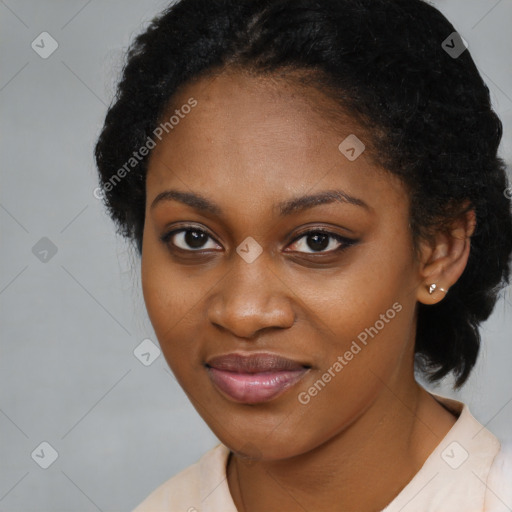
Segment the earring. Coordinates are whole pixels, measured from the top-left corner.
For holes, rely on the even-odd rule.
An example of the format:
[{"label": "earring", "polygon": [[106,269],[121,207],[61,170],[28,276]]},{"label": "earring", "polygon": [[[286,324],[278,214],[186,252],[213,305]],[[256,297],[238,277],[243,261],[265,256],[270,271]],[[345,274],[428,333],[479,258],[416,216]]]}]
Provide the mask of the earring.
[{"label": "earring", "polygon": [[437,290],[441,291],[446,294],[448,291],[440,287],[438,287],[436,283],[432,283],[434,284],[426,285],[429,294],[431,295]]}]

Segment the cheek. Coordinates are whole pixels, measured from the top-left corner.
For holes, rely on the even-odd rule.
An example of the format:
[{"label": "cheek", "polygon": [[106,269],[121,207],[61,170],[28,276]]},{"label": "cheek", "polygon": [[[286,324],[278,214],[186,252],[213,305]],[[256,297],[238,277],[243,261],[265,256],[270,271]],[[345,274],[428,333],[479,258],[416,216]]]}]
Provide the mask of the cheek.
[{"label": "cheek", "polygon": [[[323,389],[322,382],[317,383],[316,389],[301,389],[306,392],[305,401],[314,398],[314,407],[328,411],[330,402],[334,403],[343,395],[343,407],[350,416],[372,397],[392,376],[412,354],[414,337],[415,295],[410,292],[413,288],[415,266],[407,237],[395,236],[393,244],[377,240],[358,248],[347,267],[330,278],[319,280],[308,276],[296,281],[295,290],[301,290],[302,297],[307,304],[307,323],[311,328],[310,334],[321,349],[318,353],[318,372],[307,382],[330,381]],[[404,368],[414,366],[411,360]]]},{"label": "cheek", "polygon": [[194,365],[198,357],[197,348],[191,340],[191,331],[193,324],[190,320],[190,309],[194,303],[193,299],[189,298],[186,286],[171,272],[165,272],[153,265],[142,272],[143,291],[147,312],[164,357],[169,367],[182,387],[189,388],[191,383],[187,383],[187,376],[194,375]]},{"label": "cheek", "polygon": [[202,360],[201,348],[198,343],[205,324],[204,300],[210,290],[219,277],[215,278],[206,270],[203,277],[192,279],[189,274],[171,261],[168,253],[158,246],[159,241],[147,240],[147,244],[143,247],[141,266],[141,284],[147,312],[165,359],[180,383],[189,387],[186,381],[196,371]]},{"label": "cheek", "polygon": [[298,389],[295,398],[297,402],[297,417],[301,417],[302,432],[309,433],[299,440],[305,447],[330,437],[357,419],[364,410],[383,392],[391,386],[394,378],[413,367],[412,318],[414,313],[413,308],[395,302],[387,307],[375,306],[375,313],[370,311],[363,316],[359,315],[357,320],[344,313],[338,322],[337,326],[342,335],[322,339],[322,362],[304,385]]},{"label": "cheek", "polygon": [[[356,338],[358,334],[378,322],[378,328],[385,322],[386,330],[389,325],[397,326],[401,323],[395,321],[395,310],[391,308],[397,301],[403,306],[415,302],[414,285],[415,266],[407,241],[402,237],[396,237],[391,243],[373,239],[349,250],[338,268],[328,273],[287,267],[283,265],[279,276],[298,299],[297,303],[304,305],[305,325],[312,324],[317,332],[322,332],[323,339],[344,340]],[[389,310],[389,314],[381,321],[380,316]],[[401,312],[400,317],[406,316]],[[389,317],[393,317],[388,324]]]},{"label": "cheek", "polygon": [[[164,352],[171,346],[164,341],[178,336],[181,327],[180,322],[186,315],[192,300],[189,296],[193,293],[183,276],[169,263],[168,258],[158,245],[158,241],[148,240],[149,237],[144,240],[141,264],[141,281],[144,300],[148,315],[156,335]],[[176,343],[174,347],[180,345]]]}]

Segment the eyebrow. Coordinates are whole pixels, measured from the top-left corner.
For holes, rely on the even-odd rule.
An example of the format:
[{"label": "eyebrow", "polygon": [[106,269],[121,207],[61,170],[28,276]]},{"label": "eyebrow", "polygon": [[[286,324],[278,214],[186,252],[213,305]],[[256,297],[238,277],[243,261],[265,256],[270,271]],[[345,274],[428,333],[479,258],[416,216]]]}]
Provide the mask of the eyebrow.
[{"label": "eyebrow", "polygon": [[[341,190],[326,190],[310,195],[298,196],[279,203],[273,207],[277,210],[280,216],[285,216],[303,211],[316,206],[336,202],[355,205],[370,210],[372,209],[362,200],[352,196]],[[219,216],[223,213],[221,208],[215,203],[200,194],[175,190],[167,190],[158,194],[152,202],[150,209],[152,210],[158,204],[165,201],[177,201],[187,205],[197,210]]]}]

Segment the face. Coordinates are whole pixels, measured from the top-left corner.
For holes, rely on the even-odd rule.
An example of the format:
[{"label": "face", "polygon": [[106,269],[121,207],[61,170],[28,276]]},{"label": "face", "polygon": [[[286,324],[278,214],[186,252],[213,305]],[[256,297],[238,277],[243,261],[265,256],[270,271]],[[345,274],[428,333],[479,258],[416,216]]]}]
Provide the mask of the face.
[{"label": "face", "polygon": [[146,186],[146,211],[142,258],[142,284],[147,311],[167,362],[196,409],[220,440],[234,451],[269,460],[285,458],[309,451],[334,437],[380,400],[390,383],[402,387],[412,383],[413,351],[418,274],[408,222],[409,205],[407,192],[398,179],[374,165],[365,150],[357,158],[355,143],[338,146],[352,133],[364,143],[364,136],[353,122],[333,124],[320,112],[335,108],[319,92],[265,79],[225,74],[190,85],[174,98],[175,122],[150,154]]}]

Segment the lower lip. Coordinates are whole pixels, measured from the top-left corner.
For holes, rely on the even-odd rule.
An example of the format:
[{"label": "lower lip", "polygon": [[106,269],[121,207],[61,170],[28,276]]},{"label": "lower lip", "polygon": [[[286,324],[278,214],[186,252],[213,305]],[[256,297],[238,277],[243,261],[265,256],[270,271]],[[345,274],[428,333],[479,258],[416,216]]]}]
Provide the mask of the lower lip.
[{"label": "lower lip", "polygon": [[217,388],[231,399],[238,402],[252,404],[266,402],[276,398],[299,381],[305,374],[308,370],[307,368],[291,371],[279,371],[255,373],[238,373],[217,369],[212,367],[208,367],[208,373],[210,378]]}]

